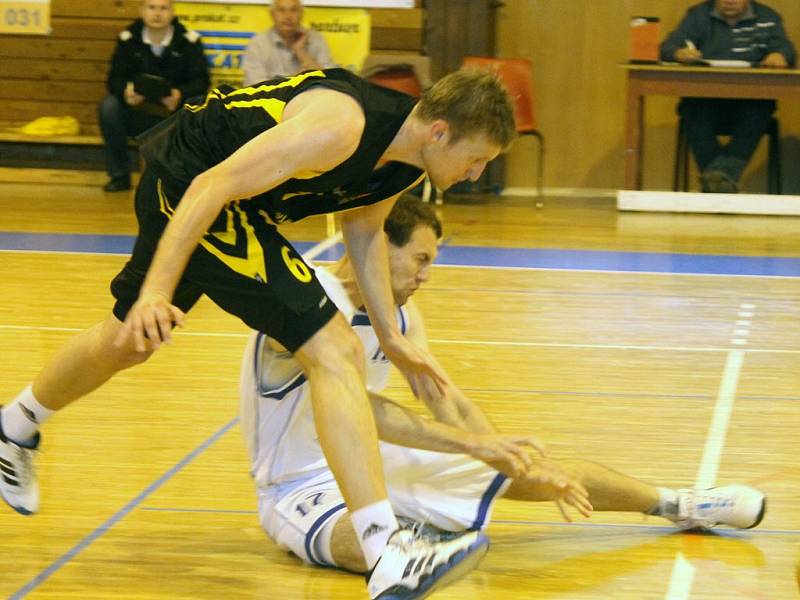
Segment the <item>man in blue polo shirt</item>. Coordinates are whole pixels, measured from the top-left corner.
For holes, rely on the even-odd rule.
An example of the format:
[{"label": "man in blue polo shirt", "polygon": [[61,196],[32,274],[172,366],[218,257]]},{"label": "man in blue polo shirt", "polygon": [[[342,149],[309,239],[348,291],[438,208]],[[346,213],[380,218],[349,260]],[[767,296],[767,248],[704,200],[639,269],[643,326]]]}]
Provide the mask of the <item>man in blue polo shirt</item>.
[{"label": "man in blue polo shirt", "polygon": [[[795,65],[795,49],[785,33],[781,17],[776,11],[761,3],[749,0],[707,0],[690,8],[676,30],[660,45],[660,60],[690,63],[706,59],[742,60],[756,66],[771,68],[785,68]],[[683,98],[679,106],[679,114],[685,120],[688,142],[700,169],[702,189],[707,192],[737,192],[739,179],[769,123],[776,106],[775,100],[700,98]],[[721,145],[716,135],[722,129],[731,135],[728,145]]]}]

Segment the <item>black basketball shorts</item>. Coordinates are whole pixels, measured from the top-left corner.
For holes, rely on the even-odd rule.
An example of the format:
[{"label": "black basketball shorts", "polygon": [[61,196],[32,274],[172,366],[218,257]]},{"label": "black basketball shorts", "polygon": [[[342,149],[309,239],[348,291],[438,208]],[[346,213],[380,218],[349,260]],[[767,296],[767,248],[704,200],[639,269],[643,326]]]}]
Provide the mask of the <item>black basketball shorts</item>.
[{"label": "black basketball shorts", "polygon": [[[191,257],[173,296],[173,304],[186,312],[205,294],[224,310],[238,317],[251,328],[265,333],[293,352],[299,348],[328,322],[337,311],[335,304],[328,298],[313,271],[267,218],[246,201],[230,203],[224,210],[222,227],[213,227],[204,235]],[[139,231],[131,258],[111,284],[111,291],[116,301],[113,312],[122,321],[137,298],[160,237],[168,223],[185,188],[158,176],[146,168],[136,192],[136,209]]]}]

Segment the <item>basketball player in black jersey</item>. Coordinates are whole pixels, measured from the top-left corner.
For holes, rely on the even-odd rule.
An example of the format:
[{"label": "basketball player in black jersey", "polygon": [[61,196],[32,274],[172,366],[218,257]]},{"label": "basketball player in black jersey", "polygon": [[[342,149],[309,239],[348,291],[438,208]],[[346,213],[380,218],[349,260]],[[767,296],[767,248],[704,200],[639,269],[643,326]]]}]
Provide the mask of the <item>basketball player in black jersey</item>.
[{"label": "basketball player in black jersey", "polygon": [[[25,390],[0,411],[0,493],[16,511],[29,515],[38,509],[38,488],[31,457],[39,442],[38,427],[56,411],[100,386],[117,372],[146,360],[161,344],[171,342],[171,330],[203,294],[252,328],[266,333],[294,353],[307,374],[319,439],[347,504],[369,569],[370,594],[375,597],[417,598],[472,567],[486,549],[486,539],[474,531],[448,543],[412,540],[399,528],[386,495],[375,425],[365,388],[361,344],[296,250],[278,232],[275,224],[342,210],[342,234],[372,323],[386,356],[404,373],[415,390],[426,389],[429,398],[445,379],[430,357],[402,336],[395,323],[383,223],[398,195],[418,184],[425,171],[442,190],[464,180],[477,180],[488,162],[513,141],[514,129],[512,101],[494,76],[476,71],[460,71],[442,78],[419,100],[369,83],[343,69],[308,72],[239,89],[216,88],[201,102],[190,104],[149,132],[142,146],[147,163],[134,199],[139,231],[131,259],[110,286],[117,303],[106,320],[69,341]],[[416,568],[413,581],[402,574],[414,557],[424,560],[423,577]]]}]

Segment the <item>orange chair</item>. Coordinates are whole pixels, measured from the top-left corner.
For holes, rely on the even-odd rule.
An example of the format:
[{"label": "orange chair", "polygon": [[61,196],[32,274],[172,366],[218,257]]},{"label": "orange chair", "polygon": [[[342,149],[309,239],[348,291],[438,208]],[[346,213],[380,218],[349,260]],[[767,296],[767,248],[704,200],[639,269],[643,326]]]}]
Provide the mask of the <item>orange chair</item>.
[{"label": "orange chair", "polygon": [[371,82],[392,89],[399,91],[418,98],[422,95],[422,86],[413,69],[410,65],[397,64],[399,65],[386,65],[366,77]]},{"label": "orange chair", "polygon": [[471,56],[467,56],[463,58],[462,67],[490,70],[496,74],[504,84],[515,102],[515,113],[516,129],[519,135],[531,135],[537,137],[539,144],[537,178],[537,190],[540,197],[543,193],[543,174],[545,147],[544,137],[537,128],[534,107],[534,96],[532,63],[528,59],[520,58],[495,58]]}]

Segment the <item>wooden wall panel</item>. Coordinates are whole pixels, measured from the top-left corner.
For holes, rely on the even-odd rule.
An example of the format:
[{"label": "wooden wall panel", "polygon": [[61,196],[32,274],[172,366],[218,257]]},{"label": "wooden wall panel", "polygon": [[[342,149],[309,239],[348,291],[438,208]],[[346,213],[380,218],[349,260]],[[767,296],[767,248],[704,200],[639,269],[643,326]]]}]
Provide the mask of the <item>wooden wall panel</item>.
[{"label": "wooden wall panel", "polygon": [[6,121],[16,123],[24,123],[43,115],[52,116],[73,116],[83,124],[88,124],[88,129],[86,133],[92,134],[98,130],[96,123],[97,104],[82,102],[51,102],[30,100],[23,102],[0,102],[0,121]]},{"label": "wooden wall panel", "polygon": [[112,18],[130,20],[138,15],[139,0],[51,0],[51,16],[56,17],[80,17],[103,18]]},{"label": "wooden wall panel", "polygon": [[10,79],[21,79],[26,78],[38,81],[46,80],[67,81],[96,81],[105,82],[107,73],[107,62],[73,60],[67,61],[44,61],[33,58],[6,58],[2,59],[3,64],[2,69],[3,77]]},{"label": "wooden wall panel", "polygon": [[[534,0],[506,2],[498,14],[497,56],[524,56],[534,62],[538,119],[548,144],[545,186],[618,189],[623,183],[623,145],[626,86],[624,72],[617,66],[628,59],[629,20],[634,14],[661,17],[661,38],[665,37],[678,23],[693,1],[664,2],[660,0],[623,0],[612,2],[597,2],[593,0],[571,0],[567,2],[542,2]],[[645,186],[655,189],[668,189],[671,185],[675,130],[675,98],[651,97],[647,101],[645,167]],[[535,182],[535,144],[527,139],[518,141],[507,158],[507,185],[532,187]],[[779,112],[784,140],[784,165],[800,160],[800,105],[782,101]],[[800,4],[793,0],[770,0],[766,3],[782,14],[790,37],[796,45],[800,44]],[[759,190],[763,188],[764,154],[762,147],[752,163],[745,180],[747,189]],[[800,174],[785,171],[785,192],[800,193]]]},{"label": "wooden wall panel", "polygon": [[30,79],[8,79],[6,85],[0,86],[0,99],[25,100],[39,100],[47,102],[68,100],[81,102],[86,98],[98,98],[106,94],[105,82],[63,81],[37,81]]},{"label": "wooden wall panel", "polygon": [[387,28],[377,28],[373,27],[371,33],[371,48],[374,50],[419,50],[422,46],[423,31],[419,29]]},{"label": "wooden wall panel", "polygon": [[374,9],[370,10],[372,27],[377,28],[416,29],[422,29],[424,25],[424,10],[417,8],[413,9]]},{"label": "wooden wall panel", "polygon": [[78,17],[57,17],[52,19],[52,37],[57,38],[84,39],[116,40],[122,28],[124,28],[131,19],[86,18]]},{"label": "wooden wall panel", "polygon": [[71,60],[108,61],[112,55],[115,44],[114,40],[79,40],[15,36],[15,39],[3,40],[2,52],[3,57],[22,58],[34,58],[46,61]]}]

